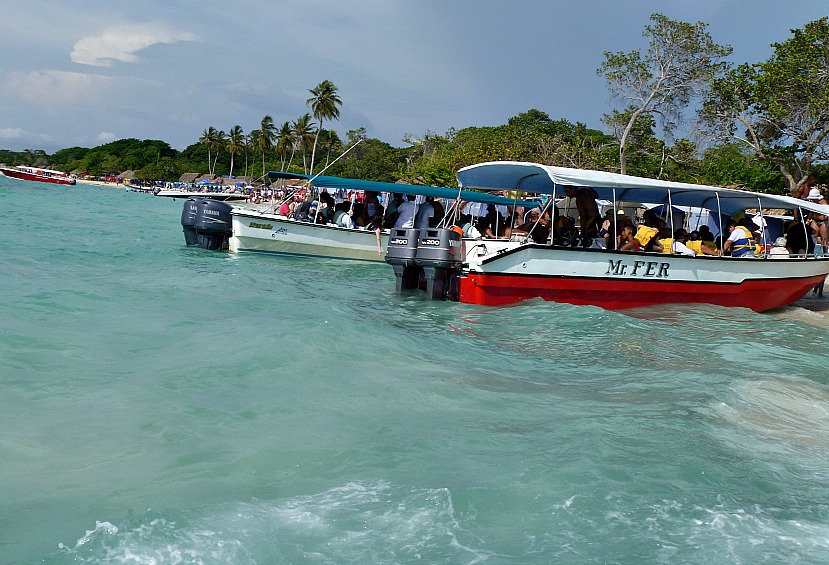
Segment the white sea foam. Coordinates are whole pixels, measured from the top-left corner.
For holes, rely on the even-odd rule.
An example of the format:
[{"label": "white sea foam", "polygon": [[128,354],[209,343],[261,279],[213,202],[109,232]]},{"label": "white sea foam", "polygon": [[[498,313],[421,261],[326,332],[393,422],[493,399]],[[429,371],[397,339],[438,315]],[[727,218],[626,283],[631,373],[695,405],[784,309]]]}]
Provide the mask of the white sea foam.
[{"label": "white sea foam", "polygon": [[782,449],[815,448],[829,452],[829,389],[825,386],[805,379],[779,378],[767,378],[756,380],[742,380],[735,385],[733,398],[716,406],[714,410],[740,434],[748,433],[754,439],[766,442],[769,447]]},{"label": "white sea foam", "polygon": [[334,563],[351,562],[397,562],[423,559],[427,562],[462,560],[471,564],[485,560],[489,554],[473,547],[479,541],[461,529],[456,518],[448,489],[430,489],[415,491],[399,491],[383,481],[375,484],[351,483],[314,495],[300,496],[272,502],[260,501],[223,505],[203,513],[180,516],[175,519],[149,516],[121,527],[100,521],[78,541],[73,548],[62,547],[62,553],[74,563],[110,562],[149,565],[188,563],[259,563],[313,561]]}]

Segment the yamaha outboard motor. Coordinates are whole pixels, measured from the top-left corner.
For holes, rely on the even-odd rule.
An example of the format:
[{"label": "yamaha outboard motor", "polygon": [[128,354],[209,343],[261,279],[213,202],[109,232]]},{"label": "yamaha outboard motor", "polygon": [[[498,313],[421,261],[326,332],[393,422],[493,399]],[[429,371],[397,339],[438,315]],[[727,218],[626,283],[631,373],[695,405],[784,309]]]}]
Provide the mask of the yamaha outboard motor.
[{"label": "yamaha outboard motor", "polygon": [[462,235],[451,229],[436,229],[421,229],[415,256],[415,264],[423,269],[426,286],[427,299],[444,299],[451,289],[448,283],[456,272],[462,263],[461,253]]},{"label": "yamaha outboard motor", "polygon": [[420,230],[412,228],[392,228],[389,237],[385,261],[393,267],[396,278],[396,291],[413,289],[418,287],[419,269],[415,262]]},{"label": "yamaha outboard motor", "polygon": [[198,245],[203,248],[213,250],[226,249],[229,239],[232,234],[231,212],[232,206],[224,202],[207,199],[202,199],[198,204],[194,228],[198,237]]},{"label": "yamaha outboard motor", "polygon": [[181,222],[184,234],[186,245],[191,246],[198,245],[198,237],[195,228],[195,223],[197,214],[198,204],[202,199],[201,198],[191,197],[185,201],[181,217]]}]

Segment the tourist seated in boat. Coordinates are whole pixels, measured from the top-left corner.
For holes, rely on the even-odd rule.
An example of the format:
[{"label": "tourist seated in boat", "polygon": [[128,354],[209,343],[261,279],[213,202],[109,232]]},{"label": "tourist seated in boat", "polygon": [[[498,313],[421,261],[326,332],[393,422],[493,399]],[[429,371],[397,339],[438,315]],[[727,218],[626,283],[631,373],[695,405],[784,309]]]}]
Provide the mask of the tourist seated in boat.
[{"label": "tourist seated in boat", "polygon": [[559,217],[559,218],[554,229],[554,242],[556,245],[571,246],[575,243],[578,237],[578,231],[576,227],[574,218],[563,215]]},{"label": "tourist seated in boat", "polygon": [[748,227],[739,224],[733,220],[729,220],[726,225],[726,230],[729,234],[728,239],[724,242],[723,249],[723,254],[729,254],[733,257],[754,257],[756,245],[753,233]]},{"label": "tourist seated in boat", "polygon": [[617,249],[621,251],[640,251],[640,246],[639,241],[635,239],[633,227],[629,225],[626,225],[622,227],[617,244]]},{"label": "tourist seated in boat", "polygon": [[814,253],[815,246],[814,233],[813,228],[807,223],[803,222],[799,209],[795,209],[793,220],[788,223],[785,230],[785,237],[787,241],[787,248],[791,256],[804,256]]},{"label": "tourist seated in boat", "polygon": [[491,238],[508,238],[511,231],[506,221],[492,204],[488,204],[486,213],[479,218],[476,226],[478,230],[484,237]]},{"label": "tourist seated in boat", "polygon": [[366,191],[362,210],[360,214],[354,216],[355,224],[359,227],[364,227],[368,229],[382,228],[384,221],[384,208],[379,201],[377,192]]},{"label": "tourist seated in boat", "polygon": [[[655,231],[649,230],[643,233],[639,228],[634,236],[640,244],[640,248],[645,252],[665,252],[661,239],[663,237],[664,229],[670,236],[670,229],[666,227],[664,221],[659,220],[662,226]],[[637,236],[646,236],[644,243],[642,238]],[[669,246],[667,250],[671,250]]]},{"label": "tourist seated in boat", "polygon": [[281,215],[289,218],[294,210],[294,203],[290,200],[285,200],[280,206],[277,213]]},{"label": "tourist seated in boat", "polygon": [[414,195],[407,195],[406,200],[399,204],[397,208],[398,217],[394,225],[395,228],[400,228],[409,229],[414,227],[416,208],[415,198]]},{"label": "tourist seated in boat", "polygon": [[659,243],[661,247],[661,252],[665,254],[670,254],[674,240],[673,235],[669,227],[663,227],[659,232],[657,236]]},{"label": "tourist seated in boat", "polygon": [[515,228],[512,233],[524,236],[528,236],[536,243],[542,244],[546,243],[550,235],[550,227],[548,219],[541,215],[541,210],[534,208],[528,212],[527,221]]},{"label": "tourist seated in boat", "polygon": [[312,217],[310,214],[312,206],[314,206],[314,211],[316,211],[316,206],[312,196],[308,195],[294,210],[294,218],[298,220],[305,221],[312,221]]},{"label": "tourist seated in boat", "polygon": [[786,238],[781,236],[776,239],[773,243],[770,251],[769,252],[769,257],[773,259],[790,258],[789,250],[787,248],[787,242]]},{"label": "tourist seated in boat", "polygon": [[597,202],[598,194],[593,188],[587,187],[578,187],[569,185],[564,187],[565,195],[570,198],[575,198],[577,209],[579,214],[580,232],[582,237],[591,239],[597,237],[599,230],[600,214]]},{"label": "tourist seated in boat", "polygon": [[336,204],[334,197],[329,192],[322,192],[319,196],[320,204],[319,213],[322,217],[322,223],[327,223],[332,222]]},{"label": "tourist seated in boat", "polygon": [[349,211],[351,207],[351,203],[347,201],[344,201],[335,205],[331,223],[339,227],[354,228],[355,226]]},{"label": "tourist seated in boat", "polygon": [[473,223],[472,218],[470,214],[460,214],[456,226],[460,228],[463,238],[481,239],[482,236]]},{"label": "tourist seated in boat", "polygon": [[671,253],[675,255],[681,255],[693,257],[696,256],[696,252],[685,245],[689,239],[688,232],[684,229],[681,228],[674,231],[673,242],[671,246]]},{"label": "tourist seated in boat", "polygon": [[431,199],[430,202],[434,210],[434,214],[430,222],[430,227],[436,227],[442,223],[446,215],[446,212],[444,207],[440,200],[433,197],[427,197],[427,200]]},{"label": "tourist seated in boat", "polygon": [[657,224],[658,219],[652,210],[646,210],[643,215],[643,223],[639,225],[634,236],[637,240],[642,248],[645,248],[658,233],[659,231]]},{"label": "tourist seated in boat", "polygon": [[607,210],[600,226],[599,232],[598,236],[602,238],[607,239],[608,235],[613,231],[614,219],[615,214],[613,210]]},{"label": "tourist seated in boat", "polygon": [[428,195],[423,202],[418,207],[414,223],[414,227],[418,229],[427,229],[433,226],[433,222],[435,215],[435,209],[433,205],[434,198]]},{"label": "tourist seated in boat", "polygon": [[700,239],[705,246],[716,253],[719,251],[719,247],[716,242],[716,239],[710,229],[707,225],[703,225],[699,227],[698,231]]},{"label": "tourist seated in boat", "polygon": [[684,242],[686,247],[692,250],[697,255],[718,255],[718,252],[714,251],[703,242],[698,231],[695,230],[690,233],[686,242]]},{"label": "tourist seated in boat", "polygon": [[390,199],[390,200],[383,215],[383,228],[390,229],[394,227],[399,214],[398,210],[399,206],[404,201],[402,193],[394,193]]}]

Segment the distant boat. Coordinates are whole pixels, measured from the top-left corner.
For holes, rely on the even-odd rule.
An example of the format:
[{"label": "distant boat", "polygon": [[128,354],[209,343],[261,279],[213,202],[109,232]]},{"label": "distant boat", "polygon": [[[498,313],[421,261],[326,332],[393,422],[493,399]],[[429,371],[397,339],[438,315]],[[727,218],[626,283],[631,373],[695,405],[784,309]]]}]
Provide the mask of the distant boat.
[{"label": "distant boat", "polygon": [[204,192],[180,190],[161,190],[155,194],[159,196],[177,199],[178,198],[187,199],[193,197],[215,200],[222,201],[247,201],[248,195],[242,193],[228,192]]},{"label": "distant boat", "polygon": [[21,166],[14,167],[0,166],[0,173],[8,177],[23,180],[65,185],[76,185],[76,180],[72,178],[65,172],[47,169]]},{"label": "distant boat", "polygon": [[152,194],[157,191],[157,187],[152,187],[136,185],[128,182],[124,182],[123,185],[125,189],[129,192],[137,192],[141,193]]}]

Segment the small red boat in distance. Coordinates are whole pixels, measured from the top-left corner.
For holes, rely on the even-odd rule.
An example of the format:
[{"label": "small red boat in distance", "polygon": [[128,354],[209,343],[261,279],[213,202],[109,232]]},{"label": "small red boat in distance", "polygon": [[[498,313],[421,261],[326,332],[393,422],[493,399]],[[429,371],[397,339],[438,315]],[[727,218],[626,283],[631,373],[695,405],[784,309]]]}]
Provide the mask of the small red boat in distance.
[{"label": "small red boat in distance", "polygon": [[72,185],[76,184],[76,180],[72,178],[65,172],[41,168],[27,167],[24,166],[12,167],[2,165],[0,168],[0,173],[8,177],[22,180],[43,182],[55,184],[68,185]]}]

